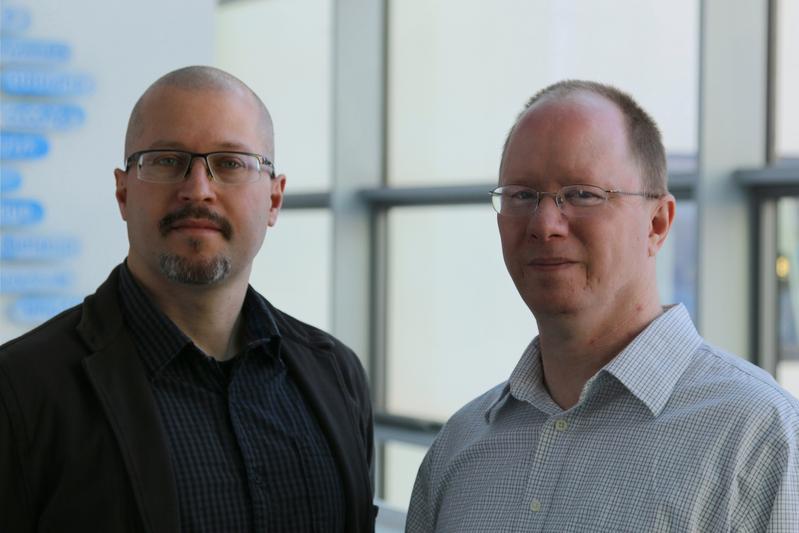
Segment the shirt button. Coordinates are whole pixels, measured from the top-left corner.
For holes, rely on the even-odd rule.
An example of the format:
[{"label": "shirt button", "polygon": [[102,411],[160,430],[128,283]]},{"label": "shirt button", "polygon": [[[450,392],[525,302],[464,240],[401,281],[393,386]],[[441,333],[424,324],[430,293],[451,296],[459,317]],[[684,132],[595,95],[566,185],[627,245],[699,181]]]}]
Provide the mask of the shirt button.
[{"label": "shirt button", "polygon": [[568,423],[566,420],[560,419],[555,422],[555,427],[557,431],[566,431],[568,428]]},{"label": "shirt button", "polygon": [[536,513],[540,511],[541,509],[541,502],[537,499],[533,499],[530,504],[530,509],[531,511]]}]

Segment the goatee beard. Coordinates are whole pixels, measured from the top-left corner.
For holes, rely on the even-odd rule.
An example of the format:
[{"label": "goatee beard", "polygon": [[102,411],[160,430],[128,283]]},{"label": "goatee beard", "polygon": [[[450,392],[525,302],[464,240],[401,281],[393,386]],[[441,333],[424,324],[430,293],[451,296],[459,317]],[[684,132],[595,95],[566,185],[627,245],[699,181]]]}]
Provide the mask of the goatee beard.
[{"label": "goatee beard", "polygon": [[[206,285],[215,283],[224,279],[229,275],[231,268],[231,259],[221,254],[208,260],[192,259],[176,254],[161,254],[159,258],[159,266],[161,271],[169,280],[185,284],[196,285]],[[224,217],[212,211],[203,205],[188,204],[178,210],[168,214],[159,221],[159,229],[162,235],[166,236],[181,221],[188,218],[207,219],[214,223],[224,239],[229,242],[233,235],[233,230],[229,221]],[[203,246],[202,240],[189,238],[188,243],[193,252],[200,252]]]},{"label": "goatee beard", "polygon": [[208,260],[189,259],[178,255],[170,254],[162,254],[159,259],[159,266],[161,271],[169,280],[185,284],[196,285],[209,285],[223,280],[229,275],[231,268],[231,260],[227,257],[218,255]]}]

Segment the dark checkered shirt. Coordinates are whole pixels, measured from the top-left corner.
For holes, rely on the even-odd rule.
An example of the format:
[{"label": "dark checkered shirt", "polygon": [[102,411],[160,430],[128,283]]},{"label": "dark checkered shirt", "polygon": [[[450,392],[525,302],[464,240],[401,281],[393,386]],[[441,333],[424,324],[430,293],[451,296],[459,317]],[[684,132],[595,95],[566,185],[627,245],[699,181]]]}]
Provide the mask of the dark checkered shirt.
[{"label": "dark checkered shirt", "polygon": [[321,428],[288,372],[280,356],[280,336],[276,325],[261,296],[249,287],[243,306],[244,348],[234,359],[222,364],[207,356],[152,303],[122,264],[119,289],[127,323],[148,375],[161,416],[176,482],[181,530],[195,532],[342,532],[345,513],[341,482],[333,456]]}]

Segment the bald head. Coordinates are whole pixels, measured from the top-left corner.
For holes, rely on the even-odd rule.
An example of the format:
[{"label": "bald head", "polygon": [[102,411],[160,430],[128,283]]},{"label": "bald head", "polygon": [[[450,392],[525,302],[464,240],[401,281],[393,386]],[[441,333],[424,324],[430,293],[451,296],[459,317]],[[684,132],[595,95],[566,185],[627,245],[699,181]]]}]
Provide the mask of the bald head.
[{"label": "bald head", "polygon": [[660,132],[655,122],[643,108],[628,94],[612,86],[590,81],[576,80],[565,80],[546,87],[530,98],[507,135],[500,164],[500,173],[512,135],[522,118],[533,108],[540,104],[557,100],[567,99],[574,96],[587,93],[601,97],[613,104],[623,116],[627,137],[628,147],[640,169],[642,184],[646,192],[661,195],[667,193],[667,171],[665,151]]},{"label": "bald head", "polygon": [[157,98],[162,91],[172,89],[194,92],[230,93],[232,95],[243,95],[252,100],[259,115],[259,129],[263,132],[264,150],[269,154],[270,158],[274,158],[273,125],[271,115],[262,101],[253,90],[236,77],[222,70],[207,66],[189,66],[168,73],[157,80],[143,93],[134,106],[129,119],[125,140],[125,158],[130,155],[137,140],[142,132],[146,117],[144,112],[150,101]]}]

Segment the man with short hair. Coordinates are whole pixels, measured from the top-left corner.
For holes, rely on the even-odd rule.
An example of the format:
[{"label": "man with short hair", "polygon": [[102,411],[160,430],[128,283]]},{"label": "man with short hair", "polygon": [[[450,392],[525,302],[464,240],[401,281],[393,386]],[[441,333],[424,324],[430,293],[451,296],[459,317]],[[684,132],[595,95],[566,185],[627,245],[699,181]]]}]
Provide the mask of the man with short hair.
[{"label": "man with short hair", "polygon": [[700,337],[683,305],[661,307],[656,287],[655,258],[667,236],[675,214],[675,199],[667,191],[665,152],[655,123],[629,96],[612,87],[591,82],[567,81],[548,87],[532,98],[510,131],[500,166],[499,186],[492,193],[506,266],[519,292],[537,320],[539,333],[522,355],[509,379],[466,405],[447,422],[420,466],[407,517],[407,532],[488,532],[532,531],[573,532],[799,531],[799,403],[760,368],[711,346]]},{"label": "man with short hair", "polygon": [[374,531],[371,479],[373,424],[365,374],[356,356],[336,339],[277,310],[248,285],[252,263],[282,204],[286,178],[275,174],[272,121],[266,107],[250,88],[228,73],[209,67],[188,67],[168,73],[148,88],[133,108],[126,137],[124,168],[115,170],[117,203],[128,230],[129,255],[94,295],[27,334],[0,347],[0,517],[1,531],[217,532],[221,531],[364,532]]}]

